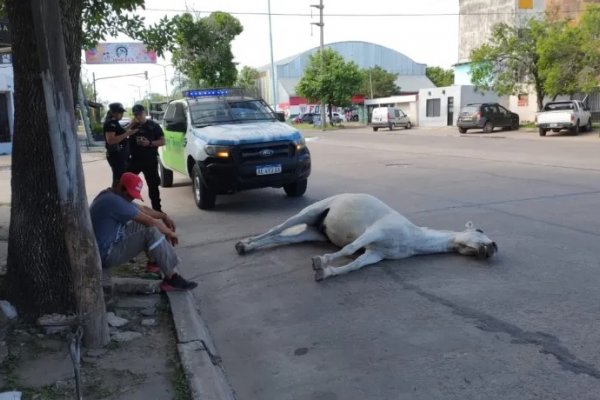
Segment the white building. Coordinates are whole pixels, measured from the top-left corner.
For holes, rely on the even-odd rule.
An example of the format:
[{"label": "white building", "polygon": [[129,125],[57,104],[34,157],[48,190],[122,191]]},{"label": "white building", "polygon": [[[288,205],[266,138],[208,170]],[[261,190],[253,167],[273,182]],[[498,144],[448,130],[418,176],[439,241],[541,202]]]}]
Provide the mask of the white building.
[{"label": "white building", "polygon": [[7,64],[1,63],[0,66],[0,155],[5,154],[11,154],[12,150],[12,141],[14,128],[14,84],[12,64]]},{"label": "white building", "polygon": [[471,103],[497,102],[506,107],[506,97],[503,101],[496,93],[488,91],[477,91],[475,87],[471,85],[454,85],[454,86],[425,89],[420,90],[418,96],[418,126],[427,127],[455,126],[461,108]]}]

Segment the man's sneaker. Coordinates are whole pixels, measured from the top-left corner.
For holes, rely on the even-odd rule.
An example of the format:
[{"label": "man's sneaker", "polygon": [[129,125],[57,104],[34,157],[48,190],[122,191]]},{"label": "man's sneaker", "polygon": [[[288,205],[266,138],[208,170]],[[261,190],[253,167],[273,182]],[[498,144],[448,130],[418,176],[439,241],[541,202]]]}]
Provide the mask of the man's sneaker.
[{"label": "man's sneaker", "polygon": [[185,280],[185,279],[178,274],[173,274],[171,278],[169,279],[165,277],[160,285],[161,290],[165,292],[174,291],[182,291],[191,290],[197,287],[197,283],[195,282]]},{"label": "man's sneaker", "polygon": [[151,262],[147,262],[146,267],[146,272],[150,273],[159,274],[161,271],[160,267],[155,263]]}]

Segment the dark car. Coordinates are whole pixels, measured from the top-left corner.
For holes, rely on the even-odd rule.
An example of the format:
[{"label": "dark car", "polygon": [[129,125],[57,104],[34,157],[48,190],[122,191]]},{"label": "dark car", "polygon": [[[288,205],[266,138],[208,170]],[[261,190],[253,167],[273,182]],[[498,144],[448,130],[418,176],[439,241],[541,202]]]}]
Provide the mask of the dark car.
[{"label": "dark car", "polygon": [[468,129],[481,129],[487,133],[492,132],[494,128],[499,127],[505,130],[518,130],[519,126],[519,118],[518,114],[512,112],[497,103],[473,103],[462,108],[458,117],[457,125],[460,133],[466,133]]},{"label": "dark car", "polygon": [[314,124],[313,123],[313,121],[316,114],[312,113],[305,113],[300,116],[300,118],[302,123]]}]

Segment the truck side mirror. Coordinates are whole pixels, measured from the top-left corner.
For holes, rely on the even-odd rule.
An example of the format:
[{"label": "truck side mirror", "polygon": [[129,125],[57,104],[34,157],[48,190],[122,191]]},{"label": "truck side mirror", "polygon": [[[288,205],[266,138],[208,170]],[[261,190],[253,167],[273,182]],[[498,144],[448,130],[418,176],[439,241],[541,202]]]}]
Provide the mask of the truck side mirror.
[{"label": "truck side mirror", "polygon": [[187,125],[185,121],[177,120],[165,120],[165,122],[166,130],[175,132],[186,133],[187,129]]},{"label": "truck side mirror", "polygon": [[276,112],[277,120],[281,122],[285,122],[285,113],[283,112]]}]

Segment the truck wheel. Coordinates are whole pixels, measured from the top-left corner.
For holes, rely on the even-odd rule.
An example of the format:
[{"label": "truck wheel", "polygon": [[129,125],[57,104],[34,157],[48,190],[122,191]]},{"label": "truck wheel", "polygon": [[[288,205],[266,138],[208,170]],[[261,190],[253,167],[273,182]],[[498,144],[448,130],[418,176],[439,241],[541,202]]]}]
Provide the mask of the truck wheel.
[{"label": "truck wheel", "polygon": [[194,165],[192,172],[192,178],[194,199],[196,204],[198,208],[205,210],[214,209],[216,201],[216,194],[207,187],[203,182],[201,177],[201,173],[200,169],[198,165]]},{"label": "truck wheel", "polygon": [[592,118],[588,119],[588,122],[585,128],[585,131],[588,132],[592,132],[593,128],[592,127],[592,123],[591,119]]},{"label": "truck wheel", "polygon": [[290,197],[299,197],[303,195],[306,191],[307,187],[307,179],[302,179],[295,182],[283,186],[285,193]]},{"label": "truck wheel", "polygon": [[575,125],[572,129],[571,127],[571,133],[575,135],[578,135],[580,132],[580,125],[579,127],[580,122],[581,121],[577,120]]},{"label": "truck wheel", "polygon": [[539,136],[546,136],[546,129],[543,128],[539,128]]},{"label": "truck wheel", "polygon": [[405,125],[405,129],[411,129],[412,127],[412,125],[410,121]]},{"label": "truck wheel", "polygon": [[483,132],[488,133],[492,133],[494,128],[493,124],[489,121],[487,121],[484,126],[483,128]]},{"label": "truck wheel", "polygon": [[164,166],[160,160],[159,161],[159,168],[160,186],[164,188],[172,187],[173,183],[173,171],[166,168]]},{"label": "truck wheel", "polygon": [[390,131],[392,131],[394,127],[394,124],[393,123],[389,123],[389,126],[388,127]]},{"label": "truck wheel", "polygon": [[459,127],[459,129],[458,127],[459,133],[463,134],[467,132],[467,129]]},{"label": "truck wheel", "polygon": [[378,131],[378,127],[373,127],[373,131],[376,132]]}]

